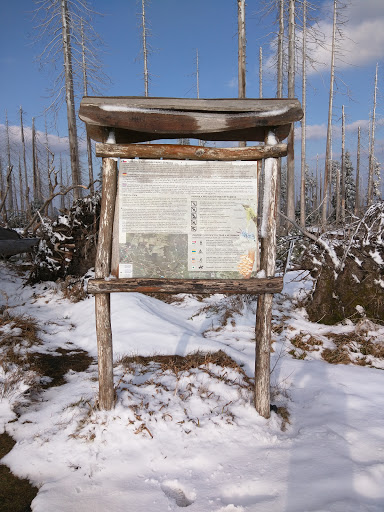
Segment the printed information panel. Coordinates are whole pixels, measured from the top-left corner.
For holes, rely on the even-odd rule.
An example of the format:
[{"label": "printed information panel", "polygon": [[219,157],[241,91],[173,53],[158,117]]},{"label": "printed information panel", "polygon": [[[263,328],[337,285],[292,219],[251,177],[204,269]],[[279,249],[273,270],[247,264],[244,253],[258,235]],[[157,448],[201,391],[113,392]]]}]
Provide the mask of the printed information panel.
[{"label": "printed information panel", "polygon": [[257,239],[256,235],[257,189],[257,166],[255,162],[230,162],[121,159],[119,169],[119,277],[212,278],[249,278],[255,269]]}]

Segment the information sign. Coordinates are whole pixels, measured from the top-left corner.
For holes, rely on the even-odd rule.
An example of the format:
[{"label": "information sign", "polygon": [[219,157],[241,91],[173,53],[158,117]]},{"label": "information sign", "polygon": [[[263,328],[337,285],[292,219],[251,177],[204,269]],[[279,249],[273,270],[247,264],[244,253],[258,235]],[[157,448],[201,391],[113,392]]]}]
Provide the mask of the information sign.
[{"label": "information sign", "polygon": [[119,277],[196,278],[200,279],[219,278],[228,279],[249,278],[255,270],[257,243],[256,219],[257,209],[257,166],[255,162],[192,161],[121,159],[119,169]]}]

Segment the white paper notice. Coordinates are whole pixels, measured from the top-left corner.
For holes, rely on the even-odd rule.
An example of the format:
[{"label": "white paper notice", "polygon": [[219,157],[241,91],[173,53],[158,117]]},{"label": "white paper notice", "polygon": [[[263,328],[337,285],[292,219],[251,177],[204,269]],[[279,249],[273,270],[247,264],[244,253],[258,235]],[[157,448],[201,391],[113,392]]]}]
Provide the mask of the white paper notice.
[{"label": "white paper notice", "polygon": [[[136,270],[140,273],[140,277],[178,276],[176,265],[179,269],[180,277],[200,277],[195,272],[239,272],[239,266],[245,257],[252,268],[256,247],[257,177],[257,166],[255,162],[225,162],[154,160],[121,160],[119,174],[119,235],[121,263],[133,265],[133,277],[137,277]],[[156,272],[156,276],[146,275],[145,262],[149,273]]]}]

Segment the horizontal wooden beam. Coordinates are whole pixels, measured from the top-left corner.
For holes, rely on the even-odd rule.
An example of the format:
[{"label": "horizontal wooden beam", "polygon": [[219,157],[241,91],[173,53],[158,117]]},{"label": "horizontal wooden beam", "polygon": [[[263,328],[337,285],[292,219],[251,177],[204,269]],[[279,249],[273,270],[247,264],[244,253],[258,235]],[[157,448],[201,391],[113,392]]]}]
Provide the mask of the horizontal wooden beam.
[{"label": "horizontal wooden beam", "polygon": [[294,98],[274,99],[199,99],[120,97],[84,97],[80,103],[79,118],[86,123],[89,136],[98,142],[106,142],[109,130],[114,129],[117,144],[163,139],[182,138],[186,137],[207,140],[263,140],[266,129],[277,129],[279,141],[286,137],[292,123],[301,119],[303,112],[299,101]]},{"label": "horizontal wooden beam", "polygon": [[222,148],[205,147],[188,145],[166,144],[132,144],[128,145],[110,144],[102,144],[98,143],[96,146],[96,156],[101,157],[142,158],[159,159],[159,158],[168,159],[212,160],[235,161],[239,160],[248,161],[260,160],[264,158],[277,158],[287,156],[287,144],[268,145],[248,147]]},{"label": "horizontal wooden beam", "polygon": [[110,127],[91,124],[87,123],[87,133],[90,138],[95,141],[105,143],[108,139],[111,128],[114,132],[116,143],[121,144],[127,144],[159,140],[178,139],[182,138],[197,139],[208,141],[241,141],[264,142],[269,131],[273,130],[279,142],[287,138],[290,132],[291,124],[270,127],[258,126],[249,128],[224,131],[214,131],[203,133],[197,133],[192,129],[188,131],[173,131],[159,133],[155,132],[150,133],[115,127],[114,124]]},{"label": "horizontal wooden beam", "polygon": [[81,103],[81,108],[88,105],[96,107],[103,107],[107,111],[117,112],[127,110],[138,110],[149,109],[192,112],[231,112],[235,113],[244,112],[257,112],[264,117],[271,112],[275,115],[288,115],[288,122],[292,122],[299,119],[289,117],[300,111],[302,117],[302,112],[299,100],[295,98],[211,98],[208,99],[198,98],[147,97],[141,96],[84,96]]},{"label": "horizontal wooden beam", "polygon": [[98,279],[89,280],[87,291],[91,294],[105,293],[124,292],[156,293],[165,293],[176,294],[180,293],[203,294],[212,294],[216,293],[229,294],[249,294],[278,293],[282,291],[283,287],[283,277],[271,277],[269,278],[254,278],[243,280],[221,279],[173,279],[139,278],[111,279],[110,280]]}]

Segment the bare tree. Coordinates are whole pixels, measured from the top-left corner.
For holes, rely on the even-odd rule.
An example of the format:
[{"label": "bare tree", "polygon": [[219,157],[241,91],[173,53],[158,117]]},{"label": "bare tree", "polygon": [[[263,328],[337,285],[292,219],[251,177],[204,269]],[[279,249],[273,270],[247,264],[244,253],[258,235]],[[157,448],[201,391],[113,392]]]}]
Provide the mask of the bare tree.
[{"label": "bare tree", "polygon": [[36,143],[35,120],[34,116],[32,119],[32,157],[33,179],[33,199],[36,204],[40,200],[39,193],[39,186],[38,167],[37,162]]},{"label": "bare tree", "polygon": [[[237,14],[238,24],[238,98],[246,98],[246,46],[245,23],[245,0],[237,0],[237,6],[238,10]],[[240,147],[246,147],[246,141],[240,141],[239,144]]]},{"label": "bare tree", "polygon": [[[81,21],[81,44],[82,60],[83,82],[83,88],[84,96],[88,96],[88,75],[87,70],[86,47],[85,42],[84,23],[82,18]],[[91,184],[90,190],[92,195],[94,194],[93,177],[92,147],[90,138],[87,132],[86,137],[87,149],[88,169],[89,181]]]},{"label": "bare tree", "polygon": [[340,169],[338,166],[335,170],[336,175],[335,178],[335,196],[336,200],[335,211],[335,216],[336,224],[339,224],[340,220],[340,210],[341,212],[340,203],[341,205],[340,196]]},{"label": "bare tree", "polygon": [[238,98],[246,98],[246,47],[245,24],[245,0],[237,0],[238,14]]},{"label": "bare tree", "polygon": [[356,187],[355,204],[354,213],[356,216],[359,214],[360,206],[360,165],[361,143],[361,129],[359,125],[358,130],[357,152],[356,171]]},{"label": "bare tree", "polygon": [[142,24],[141,22],[142,32],[143,58],[144,60],[144,79],[145,97],[149,97],[149,84],[148,61],[148,57],[147,38],[146,15],[145,10],[146,4],[146,0],[142,0],[142,11],[141,16]]},{"label": "bare tree", "polygon": [[346,200],[346,192],[345,179],[346,175],[345,162],[345,108],[342,104],[342,144],[341,167],[341,220],[343,224],[345,220]]},{"label": "bare tree", "polygon": [[[0,212],[4,211],[3,212],[3,216],[4,222],[7,222],[7,215],[6,208],[5,208],[7,196],[10,190],[11,185],[12,177],[13,166],[12,165],[8,167],[7,172],[5,179],[6,186],[4,191],[2,194],[0,206]],[[3,186],[2,189],[3,191]]]},{"label": "bare tree", "polygon": [[302,41],[302,101],[303,117],[301,123],[301,176],[300,199],[300,223],[302,227],[305,227],[306,212],[305,209],[305,180],[306,158],[306,52],[306,22],[307,4],[306,0],[303,0],[303,18]]},{"label": "bare tree", "polygon": [[25,207],[24,200],[25,199],[23,191],[24,190],[23,183],[22,172],[21,163],[21,159],[19,154],[18,161],[19,181],[20,202],[20,207],[23,212],[25,211]]},{"label": "bare tree", "polygon": [[[295,95],[295,0],[289,0],[289,12],[288,35],[288,97],[292,99]],[[294,220],[295,216],[295,180],[294,157],[294,124],[292,124],[288,139],[287,170],[287,218]],[[290,224],[287,224],[287,229],[291,228]]]},{"label": "bare tree", "polygon": [[74,85],[72,62],[72,51],[70,33],[70,17],[69,17],[67,0],[61,0],[62,43],[63,45],[64,69],[65,75],[65,90],[67,111],[68,129],[69,144],[72,175],[72,182],[74,186],[74,200],[78,199],[81,195],[80,190],[77,186],[81,184],[81,177],[79,157],[76,119],[75,108]]},{"label": "bare tree", "polygon": [[[56,97],[51,106],[53,108],[58,107],[56,102],[61,96],[64,89],[65,93],[65,100],[67,112],[69,146],[72,174],[72,181],[75,186],[74,193],[75,198],[80,197],[77,185],[81,184],[77,131],[75,107],[74,80],[74,72],[72,62],[72,52],[71,33],[72,19],[69,13],[67,0],[35,0],[37,7],[34,18],[40,20],[34,29],[38,31],[37,39],[49,39],[47,43],[39,57],[41,65],[47,61],[54,64],[59,58],[60,50],[62,53],[64,68],[64,87],[61,83],[62,77],[61,73],[56,79],[53,87]],[[57,92],[57,88],[60,83],[61,86]]]},{"label": "bare tree", "polygon": [[[9,134],[9,125],[7,111],[5,111],[6,125],[6,137],[7,143],[6,141],[7,152],[8,170],[12,168],[11,159],[10,139]],[[9,212],[13,212],[14,208],[13,182],[11,177],[9,181],[8,203],[8,208]]]},{"label": "bare tree", "polygon": [[282,99],[283,95],[283,53],[284,31],[284,0],[279,0],[279,29],[278,34],[277,57],[277,97]]},{"label": "bare tree", "polygon": [[[34,13],[36,41],[43,43],[43,49],[38,57],[41,67],[48,65],[61,69],[57,64],[62,60],[64,69],[56,77],[51,88],[52,104],[48,107],[57,115],[64,101],[66,104],[71,168],[74,198],[77,199],[81,194],[81,171],[79,157],[76,117],[75,92],[84,83],[83,67],[87,66],[85,71],[88,86],[90,82],[90,70],[92,70],[92,78],[96,83],[100,78],[95,70],[99,70],[99,65],[89,64],[96,55],[96,44],[92,44],[98,38],[92,28],[92,15],[96,13],[88,6],[86,0],[35,0],[36,9]],[[93,39],[87,37],[87,29],[95,35]],[[87,53],[92,57],[87,62]],[[85,46],[85,52],[82,48],[82,42]],[[83,92],[83,86],[79,89]]]},{"label": "bare tree", "polygon": [[263,96],[263,56],[262,47],[260,47],[259,50],[259,98],[262,98]]},{"label": "bare tree", "polygon": [[325,165],[324,182],[323,195],[324,197],[322,209],[322,228],[325,229],[327,218],[327,213],[329,196],[330,172],[331,157],[330,159],[331,147],[332,117],[333,111],[334,79],[335,81],[335,55],[336,33],[337,11],[337,0],[334,0],[333,11],[333,22],[332,39],[331,62],[330,84],[329,97],[328,117],[326,146]]},{"label": "bare tree", "polygon": [[378,71],[378,65],[377,63],[376,68],[373,101],[373,108],[371,124],[370,132],[371,136],[370,137],[369,160],[368,186],[367,193],[367,204],[368,208],[372,203],[373,199],[373,184],[374,178],[375,156],[375,139],[376,117],[377,93]]},{"label": "bare tree", "polygon": [[22,146],[23,156],[24,179],[25,185],[25,210],[28,212],[30,204],[30,199],[29,195],[30,191],[29,187],[28,178],[26,158],[26,151],[24,131],[23,120],[23,111],[21,105],[20,107],[20,129]]}]

